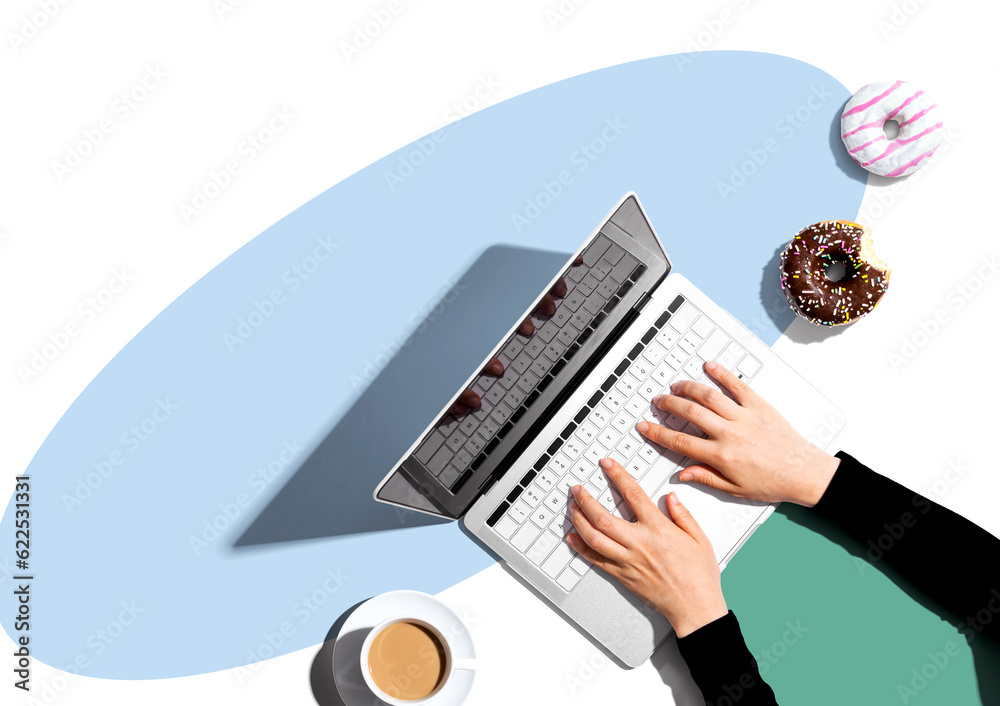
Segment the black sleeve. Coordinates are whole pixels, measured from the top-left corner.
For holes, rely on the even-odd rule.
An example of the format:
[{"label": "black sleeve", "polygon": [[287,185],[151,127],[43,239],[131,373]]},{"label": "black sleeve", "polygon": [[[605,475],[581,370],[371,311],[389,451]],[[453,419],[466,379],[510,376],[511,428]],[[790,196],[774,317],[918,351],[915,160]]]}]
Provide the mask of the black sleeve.
[{"label": "black sleeve", "polygon": [[733,612],[729,611],[726,615],[677,640],[680,653],[687,663],[693,678],[701,690],[707,704],[718,704],[731,703],[746,706],[777,705],[774,693],[760,675],[756,661],[746,647],[738,622]]},{"label": "black sleeve", "polygon": [[863,545],[866,558],[873,563],[883,562],[941,606],[959,616],[968,625],[960,630],[969,638],[973,631],[1000,640],[1000,540],[965,518],[938,504],[873,471],[842,450],[836,454],[840,464],[829,486],[813,511],[834,522]]}]

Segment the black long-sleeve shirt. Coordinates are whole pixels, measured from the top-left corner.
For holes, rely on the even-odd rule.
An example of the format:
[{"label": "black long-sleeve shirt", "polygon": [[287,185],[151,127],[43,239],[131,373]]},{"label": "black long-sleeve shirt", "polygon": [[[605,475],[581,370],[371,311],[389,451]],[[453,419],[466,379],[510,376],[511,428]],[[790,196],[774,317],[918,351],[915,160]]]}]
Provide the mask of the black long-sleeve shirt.
[{"label": "black long-sleeve shirt", "polygon": [[[965,620],[959,631],[969,639],[981,634],[1000,641],[1000,541],[974,523],[866,467],[844,451],[835,454],[841,462],[828,487],[813,512],[835,523],[863,545],[869,562],[883,562],[947,610]],[[775,695],[759,674],[757,663],[746,646],[733,611],[678,640],[679,649],[708,704],[732,702],[745,706],[776,705]]]}]

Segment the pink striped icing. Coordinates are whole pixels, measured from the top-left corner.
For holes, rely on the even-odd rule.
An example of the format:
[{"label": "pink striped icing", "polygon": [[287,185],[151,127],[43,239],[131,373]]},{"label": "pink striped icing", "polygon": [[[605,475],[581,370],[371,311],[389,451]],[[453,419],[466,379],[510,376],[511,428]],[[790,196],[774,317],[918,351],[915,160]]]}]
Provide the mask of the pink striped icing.
[{"label": "pink striped icing", "polygon": [[899,112],[917,98],[923,95],[923,91],[918,91],[905,100],[902,104],[892,111],[886,116],[886,120],[892,120],[896,115]]},{"label": "pink striped icing", "polygon": [[890,88],[867,102],[856,106],[843,114],[844,117],[866,110],[883,99],[903,84],[903,81],[897,80]]},{"label": "pink striped icing", "polygon": [[900,128],[908,124],[915,122],[928,113],[931,109],[936,107],[938,105],[936,103],[920,111],[908,120],[900,123]]},{"label": "pink striped icing", "polygon": [[906,172],[911,167],[915,166],[926,158],[930,157],[936,151],[937,147],[936,145],[934,148],[922,154],[918,157],[902,166],[884,175],[887,177],[894,177],[899,176]]},{"label": "pink striped icing", "polygon": [[850,154],[860,151],[872,144],[876,142],[882,141],[886,139],[885,135],[880,135],[880,136],[868,142],[861,145],[850,150],[849,151]]},{"label": "pink striped icing", "polygon": [[900,140],[900,139],[893,140],[892,144],[881,154],[877,157],[866,162],[861,163],[862,168],[879,161],[906,144],[913,142],[930,133],[942,127],[943,123],[939,123],[910,138]]},{"label": "pink striped icing", "polygon": [[864,124],[846,133],[842,134],[842,139],[845,139],[850,136],[862,130],[877,126],[880,127],[884,124],[884,120],[879,120]]}]

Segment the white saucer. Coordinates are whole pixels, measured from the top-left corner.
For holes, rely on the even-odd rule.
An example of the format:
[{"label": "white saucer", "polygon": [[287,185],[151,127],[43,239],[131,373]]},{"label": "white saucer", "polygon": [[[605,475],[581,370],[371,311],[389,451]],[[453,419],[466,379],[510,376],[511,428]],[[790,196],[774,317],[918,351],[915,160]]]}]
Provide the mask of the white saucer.
[{"label": "white saucer", "polygon": [[[383,706],[384,702],[376,697],[367,686],[361,672],[360,657],[362,644],[372,628],[383,621],[397,616],[421,619],[440,627],[448,640],[455,659],[470,659],[475,657],[475,649],[468,628],[455,612],[432,596],[418,591],[400,590],[378,595],[361,604],[348,616],[335,641],[333,655],[333,671],[337,690],[346,706]],[[472,688],[475,672],[470,670],[455,670],[443,688],[428,704],[435,706],[458,706],[464,702]]]}]

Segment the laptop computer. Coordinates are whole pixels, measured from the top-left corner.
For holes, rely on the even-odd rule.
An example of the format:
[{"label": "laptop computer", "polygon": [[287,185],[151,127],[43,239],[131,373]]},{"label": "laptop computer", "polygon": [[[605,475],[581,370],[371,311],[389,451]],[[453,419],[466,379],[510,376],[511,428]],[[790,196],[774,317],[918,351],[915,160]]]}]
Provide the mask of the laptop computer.
[{"label": "laptop computer", "polygon": [[[736,499],[718,491],[675,480],[689,460],[645,440],[634,427],[642,418],[702,436],[701,430],[652,406],[651,399],[681,378],[713,384],[704,371],[704,362],[714,359],[748,381],[801,433],[825,448],[844,424],[844,414],[733,317],[677,272],[633,191],[623,197],[512,327],[374,490],[375,500],[464,522],[466,529],[492,549],[516,574],[626,666],[642,664],[671,630],[668,622],[605,573],[592,567],[564,541],[572,526],[566,514],[571,486],[581,482],[611,513],[632,521],[635,515],[600,470],[599,459],[609,455],[621,463],[665,512],[664,495],[675,490],[710,538],[722,568],[777,505]],[[504,365],[502,375],[486,371],[496,358]],[[470,389],[480,402],[469,408]]]}]

